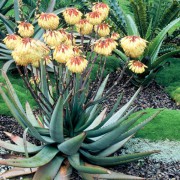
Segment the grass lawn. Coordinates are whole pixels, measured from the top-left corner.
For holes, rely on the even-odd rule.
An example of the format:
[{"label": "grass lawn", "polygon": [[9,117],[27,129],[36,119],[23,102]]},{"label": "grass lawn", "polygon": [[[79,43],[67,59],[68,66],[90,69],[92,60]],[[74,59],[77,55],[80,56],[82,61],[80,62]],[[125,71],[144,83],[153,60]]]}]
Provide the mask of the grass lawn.
[{"label": "grass lawn", "polygon": [[[174,110],[166,109],[164,110],[148,124],[135,135],[137,137],[142,138],[146,138],[154,141],[159,140],[167,140],[165,139],[173,140],[177,141],[176,140],[180,141],[179,124],[180,126],[180,110]],[[149,109],[151,108],[145,110],[145,112],[148,112],[142,118],[137,121],[140,122],[144,120],[152,115],[159,110],[157,109]],[[132,114],[132,116],[133,116],[139,112]]]}]

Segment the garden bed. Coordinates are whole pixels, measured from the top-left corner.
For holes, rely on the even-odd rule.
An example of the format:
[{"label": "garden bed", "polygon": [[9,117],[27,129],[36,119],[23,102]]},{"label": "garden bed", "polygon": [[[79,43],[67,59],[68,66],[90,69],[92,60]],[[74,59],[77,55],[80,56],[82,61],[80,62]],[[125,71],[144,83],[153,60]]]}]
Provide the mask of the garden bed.
[{"label": "garden bed", "polygon": [[[180,164],[179,160],[175,161],[174,160],[166,162],[160,159],[147,158],[136,162],[131,163],[115,167],[112,169],[127,174],[129,174],[149,178],[166,180],[173,178],[178,179],[180,175],[179,172]],[[162,87],[153,82],[149,87],[140,92],[138,97],[133,106],[137,106],[137,110],[140,110],[148,108],[165,108],[177,110],[180,109],[172,99],[167,95]],[[4,140],[8,140],[8,139],[3,132],[6,131],[10,132],[14,134],[22,136],[23,130],[13,118],[9,116],[0,116],[0,139]],[[103,104],[110,109],[114,104],[117,98],[121,92],[119,91],[126,80],[125,77],[114,89],[113,95],[109,97],[107,101]],[[120,105],[121,106],[129,100],[135,92],[137,88],[129,83],[126,87],[123,88],[124,94],[122,101]],[[112,86],[111,82],[113,82],[119,74],[114,72],[110,77],[108,85],[109,87]],[[32,142],[38,144],[38,141],[36,141],[31,137],[27,137],[27,140]],[[172,148],[172,144],[167,142],[166,146],[170,149]],[[180,144],[177,140],[177,144],[174,148],[180,148]],[[76,174],[73,174],[73,179],[79,179]],[[0,172],[8,167],[1,166]],[[115,155],[122,153],[123,151],[119,150]],[[123,150],[128,150],[128,144]],[[132,144],[132,141],[129,145],[130,148]],[[156,143],[158,147],[158,142],[156,142]]]}]

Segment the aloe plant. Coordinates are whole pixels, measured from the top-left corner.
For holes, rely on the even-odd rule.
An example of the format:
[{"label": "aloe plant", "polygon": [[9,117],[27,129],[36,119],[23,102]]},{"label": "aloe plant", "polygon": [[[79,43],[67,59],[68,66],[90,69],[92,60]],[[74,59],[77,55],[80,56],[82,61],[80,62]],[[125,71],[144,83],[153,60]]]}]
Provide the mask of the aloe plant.
[{"label": "aloe plant", "polygon": [[[114,39],[107,37],[103,39],[96,34],[95,36],[100,39],[93,43],[90,54],[87,58],[87,49],[84,45],[84,35],[80,32],[81,42],[75,45],[73,39],[68,41],[69,36],[58,45],[52,45],[48,48],[43,42],[27,37],[20,33],[23,40],[19,41],[14,49],[12,54],[15,60],[18,71],[28,89],[39,106],[40,114],[35,116],[29,104],[27,102],[25,109],[23,107],[4,70],[1,75],[5,78],[5,83],[0,85],[0,93],[5,102],[13,115],[24,130],[23,137],[16,136],[9,132],[5,132],[14,143],[5,142],[0,140],[0,146],[11,151],[17,152],[22,154],[22,158],[16,158],[0,159],[0,164],[8,165],[17,167],[1,175],[4,179],[29,174],[33,174],[32,180],[47,179],[70,179],[70,175],[75,168],[83,179],[142,179],[144,178],[130,176],[120,173],[116,173],[107,169],[106,166],[113,166],[137,160],[159,151],[129,154],[116,157],[112,154],[122,147],[136,132],[142,128],[156,116],[160,111],[155,114],[136,126],[134,124],[144,113],[139,114],[133,118],[128,117],[136,108],[130,108],[135,99],[142,88],[141,86],[131,99],[118,110],[122,95],[118,98],[113,108],[108,113],[106,108],[102,108],[102,102],[108,98],[116,84],[123,78],[124,67],[120,75],[113,85],[104,91],[107,83],[109,75],[104,79],[102,75],[106,60],[107,50],[104,46],[98,46],[97,43],[108,44],[108,55],[117,45]],[[43,28],[51,29],[51,36],[54,32],[58,32],[54,29],[58,27],[59,19],[55,14],[44,13],[38,18],[38,25]],[[75,34],[72,30],[73,24],[78,24],[73,20],[79,21],[82,13],[75,8],[65,9],[63,14],[67,23],[71,24],[68,33]],[[99,76],[94,84],[91,84],[89,77],[97,57],[101,58],[100,68],[98,72]],[[26,136],[28,134],[39,141],[41,145],[38,146],[27,141]],[[49,54],[51,61],[53,70],[51,74],[48,70],[47,63],[48,62],[45,58]],[[70,17],[73,13],[67,13],[68,10],[76,13],[72,22]],[[35,58],[38,62],[39,66],[32,67]],[[92,32],[93,38],[86,43],[90,45],[94,38],[94,32]],[[51,39],[54,44],[61,38]],[[52,19],[56,19],[56,27],[52,23]],[[103,4],[106,9],[106,13],[108,16],[108,6]],[[105,18],[104,13],[100,18],[101,21]],[[58,51],[61,47],[64,51]],[[67,50],[67,54],[61,54]],[[86,69],[87,63],[90,64]],[[28,68],[32,71],[29,73]],[[25,41],[25,49],[23,44]],[[30,28],[25,32],[30,31]],[[46,16],[50,18],[43,18]]]}]

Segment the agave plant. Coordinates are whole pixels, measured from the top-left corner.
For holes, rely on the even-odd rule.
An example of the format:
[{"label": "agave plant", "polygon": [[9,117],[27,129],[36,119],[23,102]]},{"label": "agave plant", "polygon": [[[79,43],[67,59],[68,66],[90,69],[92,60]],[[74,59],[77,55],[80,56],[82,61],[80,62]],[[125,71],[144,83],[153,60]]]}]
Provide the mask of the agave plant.
[{"label": "agave plant", "polygon": [[[105,168],[107,166],[113,166],[137,160],[157,152],[155,151],[118,156],[111,155],[122,147],[135,133],[153,119],[159,112],[155,114],[136,126],[132,126],[143,114],[142,112],[135,117],[129,119],[129,115],[133,112],[135,108],[130,108],[132,104],[142,87],[140,87],[134,95],[121,109],[117,110],[121,100],[122,94],[117,100],[113,108],[107,113],[107,108],[103,108],[102,103],[109,96],[113,87],[122,79],[125,68],[121,71],[121,74],[111,87],[104,91],[109,75],[102,81],[102,77],[106,56],[112,53],[117,44],[114,39],[110,38],[107,32],[109,27],[103,23],[104,30],[100,32],[95,28],[95,36],[96,40],[91,47],[91,51],[92,55],[86,60],[87,49],[83,45],[85,34],[91,34],[93,30],[93,25],[89,23],[97,22],[95,26],[102,22],[108,15],[109,7],[105,4],[98,3],[92,8],[99,10],[94,12],[99,16],[98,23],[96,18],[90,14],[87,15],[87,20],[81,20],[82,13],[75,8],[66,9],[63,13],[64,19],[70,26],[69,33],[65,40],[58,32],[68,33],[64,30],[57,30],[59,22],[58,15],[46,13],[41,14],[38,20],[38,24],[41,28],[46,29],[44,40],[47,44],[26,36],[32,36],[32,29],[30,28],[25,30],[26,33],[22,32],[23,26],[19,28],[19,33],[22,37],[21,41],[16,41],[16,46],[12,47],[14,38],[5,40],[7,47],[14,48],[12,55],[16,63],[19,72],[27,87],[38,104],[40,111],[39,115],[35,116],[31,108],[27,102],[25,111],[19,100],[6,74],[2,70],[2,74],[5,80],[5,84],[1,84],[0,89],[0,93],[13,115],[24,130],[23,137],[15,136],[9,132],[5,132],[15,144],[0,141],[0,146],[11,151],[21,153],[24,155],[13,158],[1,159],[0,164],[8,165],[16,167],[8,172],[1,175],[4,178],[10,178],[16,176],[22,176],[26,174],[33,174],[32,180],[49,179],[69,179],[73,169],[77,170],[80,176],[84,179],[144,179],[142,178],[116,173]],[[101,64],[100,75],[93,87],[90,83],[89,76],[96,60],[99,55],[101,59]],[[72,28],[75,25],[81,37],[81,44],[75,44]],[[28,142],[26,137],[27,133],[31,136],[38,140],[40,145],[36,145]],[[48,60],[52,61],[54,71],[51,75],[47,70]],[[30,68],[35,67],[35,71],[28,72],[28,65]],[[106,36],[105,38],[96,39],[100,36]],[[58,35],[54,40],[53,34]],[[47,55],[52,57],[47,59]],[[90,65],[86,68],[88,62]],[[67,38],[71,35],[70,40]]]}]

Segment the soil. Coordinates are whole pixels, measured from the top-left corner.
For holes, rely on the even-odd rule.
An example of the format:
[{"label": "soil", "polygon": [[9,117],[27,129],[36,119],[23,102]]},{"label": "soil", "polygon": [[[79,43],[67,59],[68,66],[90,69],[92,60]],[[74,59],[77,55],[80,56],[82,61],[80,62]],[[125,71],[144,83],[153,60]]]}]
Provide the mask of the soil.
[{"label": "soil", "polygon": [[[162,162],[157,162],[148,158],[143,159],[137,162],[130,163],[123,165],[114,167],[112,170],[122,172],[128,174],[156,180],[167,180],[172,179],[180,180],[180,162],[172,162],[168,163]],[[137,110],[148,108],[148,107],[153,108],[163,108],[176,109],[180,109],[164,90],[163,87],[159,86],[157,83],[153,82],[148,87],[141,91],[138,97],[134,102],[133,106],[137,106]],[[120,106],[129,101],[129,100],[136,91],[138,89],[130,83],[120,91],[121,87],[125,84],[126,78],[116,85],[112,92],[113,93],[103,105],[106,106],[110,109],[112,108],[121,92],[125,92]],[[8,116],[4,116],[0,115],[0,140],[9,140],[7,136],[2,132],[6,131],[10,132],[14,134],[22,136],[23,132],[22,128],[18,124],[14,118]],[[115,78],[117,78],[117,73],[112,74],[108,83],[108,87],[112,86]],[[36,144],[38,144],[38,141],[34,140],[34,138],[27,136],[27,140]],[[72,179],[82,179],[74,173]],[[8,168],[2,165],[0,168],[0,172],[6,169]]]}]

